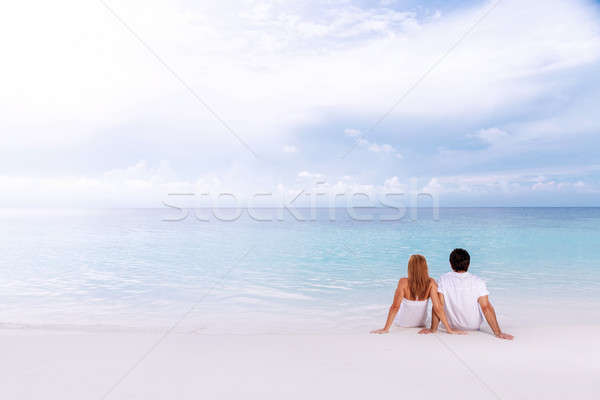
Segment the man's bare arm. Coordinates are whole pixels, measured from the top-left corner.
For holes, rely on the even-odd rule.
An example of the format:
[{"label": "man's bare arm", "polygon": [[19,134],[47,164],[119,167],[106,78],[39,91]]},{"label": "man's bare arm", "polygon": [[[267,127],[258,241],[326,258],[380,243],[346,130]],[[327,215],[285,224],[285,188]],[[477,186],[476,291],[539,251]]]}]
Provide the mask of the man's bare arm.
[{"label": "man's bare arm", "polygon": [[485,317],[485,318],[493,332],[495,336],[504,339],[511,340],[514,338],[512,335],[502,332],[497,321],[496,314],[494,308],[489,300],[488,295],[479,297],[478,302]]}]

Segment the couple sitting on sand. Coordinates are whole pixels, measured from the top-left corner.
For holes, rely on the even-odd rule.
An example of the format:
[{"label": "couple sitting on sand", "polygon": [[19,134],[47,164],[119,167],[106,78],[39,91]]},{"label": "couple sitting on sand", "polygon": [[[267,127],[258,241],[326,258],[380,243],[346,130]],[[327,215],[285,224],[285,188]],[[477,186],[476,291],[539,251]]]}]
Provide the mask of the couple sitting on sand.
[{"label": "couple sitting on sand", "polygon": [[438,283],[428,275],[428,269],[425,257],[421,255],[411,255],[408,264],[408,277],[399,280],[394,299],[389,311],[385,327],[371,332],[380,334],[387,333],[398,313],[398,325],[402,327],[424,327],[426,323],[428,300],[432,299],[432,314],[431,327],[422,329],[418,333],[425,334],[436,332],[440,319],[449,334],[466,334],[465,330],[478,330],[483,321],[482,313],[496,337],[504,339],[512,340],[514,336],[502,332],[497,321],[494,309],[488,298],[489,293],[485,283],[482,279],[467,272],[470,262],[470,255],[465,249],[456,249],[451,252],[449,259],[452,270],[441,276]]}]

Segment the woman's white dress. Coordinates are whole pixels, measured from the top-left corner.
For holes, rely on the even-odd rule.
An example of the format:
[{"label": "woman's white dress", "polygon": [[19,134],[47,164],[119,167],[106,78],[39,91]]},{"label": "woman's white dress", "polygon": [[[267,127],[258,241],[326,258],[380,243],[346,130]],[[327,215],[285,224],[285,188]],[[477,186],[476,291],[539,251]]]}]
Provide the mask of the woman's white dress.
[{"label": "woman's white dress", "polygon": [[403,327],[424,327],[426,322],[429,299],[425,300],[412,300],[402,299],[399,311],[396,318],[396,325]]}]

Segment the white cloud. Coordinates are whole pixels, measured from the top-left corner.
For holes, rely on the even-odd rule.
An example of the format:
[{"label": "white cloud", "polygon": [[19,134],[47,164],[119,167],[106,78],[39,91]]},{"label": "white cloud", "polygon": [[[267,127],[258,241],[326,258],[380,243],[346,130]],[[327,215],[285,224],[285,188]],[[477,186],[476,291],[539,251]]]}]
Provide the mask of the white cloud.
[{"label": "white cloud", "polygon": [[297,177],[302,179],[317,180],[321,180],[325,179],[325,175],[324,175],[320,173],[312,173],[308,171],[302,171],[297,174]]},{"label": "white cloud", "polygon": [[390,153],[395,153],[396,149],[392,146],[388,144],[387,144],[368,143],[367,146],[368,150],[374,152],[378,153],[381,152],[389,154]]},{"label": "white cloud", "polygon": [[488,128],[480,130],[475,134],[471,136],[478,138],[482,141],[488,144],[492,145],[500,143],[506,140],[511,136],[507,132],[495,127],[491,127],[493,128]]},{"label": "white cloud", "polygon": [[362,134],[359,130],[351,128],[348,128],[344,130],[344,132],[345,134],[351,137],[357,137],[361,135]]},{"label": "white cloud", "polygon": [[575,191],[579,192],[584,191],[593,192],[598,190],[593,188],[592,188],[587,184],[582,181],[570,182],[558,182],[554,180],[547,181],[541,181],[534,183],[531,187],[531,191],[544,191],[548,192],[567,191]]},{"label": "white cloud", "polygon": [[0,200],[0,206],[7,207],[85,207],[161,207],[161,201],[166,199],[169,193],[182,193],[197,192],[207,185],[201,178],[197,181],[181,181],[176,179],[168,163],[162,161],[157,168],[149,167],[145,161],[140,161],[130,167],[111,170],[94,177],[77,176],[45,177],[9,176],[0,176],[0,188],[8,194]]},{"label": "white cloud", "polygon": [[296,153],[297,151],[297,150],[296,146],[290,145],[284,145],[283,150],[284,153]]},{"label": "white cloud", "polygon": [[509,171],[494,173],[439,176],[431,178],[425,189],[429,191],[434,190],[443,194],[454,194],[458,193],[469,194],[491,194],[498,193],[505,194],[526,195],[532,192],[544,192],[585,193],[591,194],[600,192],[600,183],[592,179],[587,182],[581,179],[582,176],[591,175],[600,171],[600,165],[589,165],[563,169],[555,168]]},{"label": "white cloud", "polygon": [[349,128],[344,131],[347,136],[354,138],[359,146],[364,148],[371,152],[378,153],[391,154],[400,159],[404,157],[399,153],[395,147],[389,144],[382,144],[374,142],[368,140],[363,137],[362,132],[356,129]]},{"label": "white cloud", "polygon": [[160,165],[156,168],[149,167],[146,161],[142,160],[134,165],[123,169],[115,169],[107,171],[103,174],[103,178],[109,181],[145,180],[160,182],[171,180],[175,177],[175,173],[168,162],[163,160],[158,164]]},{"label": "white cloud", "polygon": [[406,182],[401,182],[400,180],[396,175],[392,177],[385,180],[383,186],[384,190],[392,192],[393,191],[395,191],[406,192],[408,187]]}]

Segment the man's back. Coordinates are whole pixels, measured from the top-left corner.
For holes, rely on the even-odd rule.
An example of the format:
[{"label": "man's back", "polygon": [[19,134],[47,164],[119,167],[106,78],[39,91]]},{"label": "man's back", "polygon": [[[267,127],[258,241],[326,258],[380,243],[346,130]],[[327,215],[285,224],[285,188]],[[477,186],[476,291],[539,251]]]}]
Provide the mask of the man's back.
[{"label": "man's back", "polygon": [[483,320],[478,301],[479,297],[489,295],[485,282],[480,278],[467,272],[458,272],[450,271],[440,277],[438,284],[438,292],[444,295],[445,310],[450,324],[453,328],[464,330],[478,330]]}]

